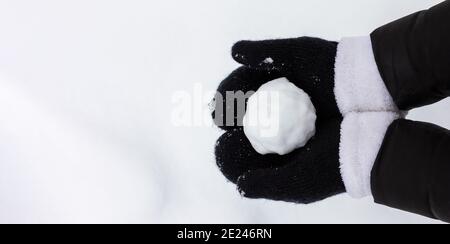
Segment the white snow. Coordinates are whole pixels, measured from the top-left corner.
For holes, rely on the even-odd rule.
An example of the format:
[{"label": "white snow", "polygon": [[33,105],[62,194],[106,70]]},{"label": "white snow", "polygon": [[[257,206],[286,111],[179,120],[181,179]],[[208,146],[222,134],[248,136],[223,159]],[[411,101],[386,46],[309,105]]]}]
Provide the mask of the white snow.
[{"label": "white snow", "polygon": [[[240,197],[234,185],[226,181],[215,165],[213,151],[216,140],[222,132],[212,127],[176,127],[171,124],[171,95],[178,90],[192,91],[195,83],[203,84],[206,90],[214,90],[222,79],[239,66],[229,57],[232,43],[242,39],[256,40],[308,35],[337,40],[344,36],[367,35],[376,27],[415,11],[431,6],[440,1],[406,0],[355,1],[351,0],[284,0],[266,0],[263,5],[257,0],[189,0],[144,1],[96,0],[62,1],[48,0],[1,0],[0,8],[0,222],[5,223],[115,223],[119,222],[132,223],[434,223],[428,219],[377,205],[370,199],[358,201],[343,195],[307,206],[261,200],[248,200]],[[433,122],[449,127],[448,101],[435,106],[413,111],[411,118]]]},{"label": "white snow", "polygon": [[262,62],[266,64],[271,64],[275,61],[270,57],[267,58]]},{"label": "white snow", "polygon": [[314,136],[315,132],[316,112],[309,96],[304,91],[293,84],[285,78],[280,78],[269,82],[260,87],[248,100],[247,109],[244,119],[244,131],[251,144],[258,153],[263,154],[275,154],[284,155],[304,146]]}]

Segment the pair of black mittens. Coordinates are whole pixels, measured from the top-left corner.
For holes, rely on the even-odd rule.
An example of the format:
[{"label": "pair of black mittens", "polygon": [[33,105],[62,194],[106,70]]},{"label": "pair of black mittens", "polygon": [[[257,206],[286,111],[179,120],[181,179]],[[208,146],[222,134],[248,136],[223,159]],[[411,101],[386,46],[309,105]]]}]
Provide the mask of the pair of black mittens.
[{"label": "pair of black mittens", "polygon": [[[259,41],[242,41],[235,44],[232,50],[232,55],[235,60],[243,65],[235,71],[220,84],[217,92],[225,99],[227,92],[242,92],[255,91],[265,83],[278,78],[285,77],[291,82],[309,94],[317,112],[316,134],[304,147],[282,156],[273,154],[261,155],[255,151],[243,132],[242,121],[242,116],[237,114],[236,102],[216,101],[215,106],[223,106],[219,113],[217,108],[213,113],[213,118],[218,126],[226,131],[217,141],[215,152],[217,165],[227,179],[236,184],[241,195],[250,198],[261,198],[299,203],[309,203],[321,200],[345,191],[339,168],[339,150],[341,115],[337,106],[334,94],[334,66],[336,54],[337,43],[315,38],[304,37],[292,39]],[[233,123],[224,125],[227,116],[231,116]]]}]

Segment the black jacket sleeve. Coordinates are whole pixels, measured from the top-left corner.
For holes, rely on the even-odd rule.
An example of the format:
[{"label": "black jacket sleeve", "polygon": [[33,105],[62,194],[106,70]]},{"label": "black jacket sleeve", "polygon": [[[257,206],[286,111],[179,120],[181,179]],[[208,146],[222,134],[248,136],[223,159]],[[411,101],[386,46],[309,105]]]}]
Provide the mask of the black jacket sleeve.
[{"label": "black jacket sleeve", "polygon": [[371,179],[372,193],[376,202],[388,206],[448,222],[450,222],[450,131],[446,129],[431,124],[400,119],[394,122],[389,128],[373,168]]},{"label": "black jacket sleeve", "polygon": [[[450,131],[432,124],[411,121],[400,119],[390,125],[372,170],[371,181],[372,193],[376,202],[388,206],[448,222],[450,222]],[[373,49],[378,68],[388,90],[397,106],[402,110],[406,110],[434,103],[450,95],[450,0],[442,3],[430,9],[413,14],[377,29],[371,35]]]},{"label": "black jacket sleeve", "polygon": [[389,91],[398,107],[402,110],[406,110],[434,103],[449,96],[450,94],[450,1],[446,1],[430,9],[416,13],[386,25],[374,31],[371,36],[374,54],[381,75]]}]

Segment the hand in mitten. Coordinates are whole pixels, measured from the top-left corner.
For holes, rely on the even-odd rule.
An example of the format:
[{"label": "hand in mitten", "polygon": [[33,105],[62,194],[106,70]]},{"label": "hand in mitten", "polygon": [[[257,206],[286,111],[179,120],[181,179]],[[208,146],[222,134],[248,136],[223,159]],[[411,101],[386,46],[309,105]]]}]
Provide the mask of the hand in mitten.
[{"label": "hand in mitten", "polygon": [[[340,112],[337,106],[334,94],[334,67],[337,47],[337,43],[315,38],[305,37],[293,39],[258,41],[243,41],[236,43],[232,49],[232,55],[235,60],[243,65],[235,71],[221,83],[218,89],[218,93],[222,99],[216,99],[215,103],[216,109],[213,113],[213,117],[216,124],[220,127],[227,130],[237,128],[242,126],[242,114],[238,114],[237,101],[225,101],[228,92],[239,92],[246,93],[250,91],[255,91],[264,84],[277,78],[285,77],[291,82],[306,92],[311,98],[312,102],[316,108],[318,120],[325,120],[329,118],[336,118],[341,116]],[[222,106],[219,111],[218,106]]]},{"label": "hand in mitten", "polygon": [[309,95],[317,112],[316,135],[304,146],[284,156],[271,154],[262,156],[256,152],[247,138],[242,127],[243,117],[237,108],[240,102],[234,98],[230,101],[216,99],[216,109],[213,116],[217,125],[227,131],[218,141],[216,148],[216,156],[217,164],[228,179],[238,185],[238,190],[247,198],[263,198],[301,203],[310,203],[346,191],[353,197],[360,198],[371,194],[370,173],[387,128],[392,121],[400,117],[398,111],[380,77],[371,48],[370,38],[355,38],[343,39],[339,44],[315,38],[303,37],[295,39],[260,41],[256,42],[244,41],[237,43],[233,48],[233,58],[243,65],[222,82],[218,89],[219,97],[226,98],[227,93],[256,91],[263,85],[277,78],[284,77]]},{"label": "hand in mitten", "polygon": [[238,189],[243,196],[249,198],[261,198],[299,203],[311,203],[346,191],[340,175],[339,164],[339,147],[341,119],[330,119],[317,125],[317,134],[302,148],[298,149],[291,153],[283,156],[273,154],[267,155],[262,155],[256,152],[246,137],[242,128],[231,130],[222,135],[217,142],[215,152],[218,166],[227,179],[237,184]]}]

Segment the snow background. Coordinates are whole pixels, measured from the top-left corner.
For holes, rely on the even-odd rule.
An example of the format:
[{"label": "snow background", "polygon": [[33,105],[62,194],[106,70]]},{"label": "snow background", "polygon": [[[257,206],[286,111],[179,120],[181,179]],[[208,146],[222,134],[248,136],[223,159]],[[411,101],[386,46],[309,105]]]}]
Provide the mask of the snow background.
[{"label": "snow background", "polygon": [[[238,66],[229,56],[231,44],[240,39],[261,39],[309,35],[335,40],[343,36],[366,35],[379,26],[408,14],[436,4],[440,0],[263,0],[178,0],[152,1],[128,0],[40,0],[0,0],[0,223],[296,223],[436,223],[431,220],[373,204],[372,199],[354,200],[344,195],[306,206],[261,200],[247,200],[240,197],[233,186],[223,178],[214,163],[213,146],[221,131],[210,127],[175,127],[171,122],[171,95],[178,90],[192,92],[196,83],[202,84],[205,89],[213,90],[224,77]],[[410,118],[450,127],[449,100],[411,112]]]}]

